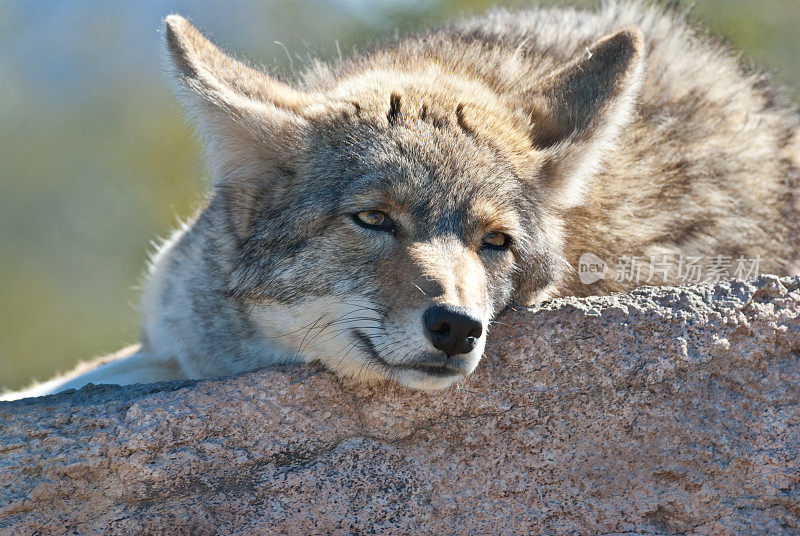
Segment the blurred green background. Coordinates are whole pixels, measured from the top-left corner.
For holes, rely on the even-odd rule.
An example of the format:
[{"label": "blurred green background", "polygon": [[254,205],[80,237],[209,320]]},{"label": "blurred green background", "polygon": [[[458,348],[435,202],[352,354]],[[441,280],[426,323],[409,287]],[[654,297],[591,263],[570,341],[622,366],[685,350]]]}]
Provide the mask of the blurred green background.
[{"label": "blurred green background", "polygon": [[[76,362],[120,348],[137,340],[139,288],[152,242],[165,235],[198,206],[207,185],[201,149],[164,81],[160,48],[160,19],[174,11],[188,16],[226,49],[280,71],[303,68],[311,56],[330,58],[336,56],[336,43],[346,53],[380,37],[463,14],[481,12],[497,2],[478,0],[371,1],[367,0],[235,2],[181,1],[0,1],[0,385],[14,389],[72,367]],[[777,79],[791,87],[790,96],[800,102],[800,2],[796,0],[697,0],[692,16],[743,52],[746,59],[774,72]],[[530,2],[500,2],[505,5],[530,6]],[[587,0],[572,3],[590,7],[598,2]]]}]

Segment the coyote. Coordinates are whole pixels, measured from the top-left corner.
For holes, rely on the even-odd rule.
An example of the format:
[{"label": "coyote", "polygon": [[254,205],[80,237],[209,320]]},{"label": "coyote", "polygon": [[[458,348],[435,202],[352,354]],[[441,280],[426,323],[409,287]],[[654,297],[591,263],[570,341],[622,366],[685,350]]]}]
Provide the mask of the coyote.
[{"label": "coyote", "polygon": [[[621,292],[640,284],[678,284],[684,258],[759,259],[761,272],[794,273],[798,241],[796,223],[800,120],[764,75],[745,70],[731,53],[697,33],[674,11],[630,2],[609,2],[595,12],[558,8],[492,12],[413,37],[396,40],[369,53],[331,64],[316,62],[294,82],[284,82],[224,54],[179,15],[165,18],[164,34],[179,97],[205,141],[213,187],[205,207],[161,247],[154,259],[143,295],[142,344],[8,398],[39,395],[95,383],[121,384],[222,376],[278,363],[316,361],[341,376],[368,383],[391,379],[413,389],[442,389],[470,374],[479,363],[492,319],[512,304],[534,304],[553,297]],[[582,280],[578,267],[584,254],[595,260],[658,258],[669,267],[656,279],[652,265],[644,265],[644,280],[595,273],[591,284]]]}]

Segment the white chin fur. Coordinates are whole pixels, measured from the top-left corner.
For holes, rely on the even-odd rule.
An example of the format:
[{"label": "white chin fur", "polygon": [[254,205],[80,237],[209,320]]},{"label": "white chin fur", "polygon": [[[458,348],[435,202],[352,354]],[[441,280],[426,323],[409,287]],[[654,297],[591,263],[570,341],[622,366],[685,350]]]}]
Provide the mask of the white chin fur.
[{"label": "white chin fur", "polygon": [[393,379],[402,385],[411,389],[431,391],[444,389],[449,387],[459,380],[463,379],[467,375],[462,375],[443,377],[439,377],[433,376],[416,371],[403,371],[402,373],[393,373]]},{"label": "white chin fur", "polygon": [[406,387],[421,390],[438,390],[448,388],[458,381],[468,377],[475,369],[479,363],[483,352],[485,339],[482,339],[476,349],[471,352],[468,358],[470,363],[469,367],[461,374],[450,376],[436,376],[419,371],[410,369],[393,369],[390,374],[391,378]]}]

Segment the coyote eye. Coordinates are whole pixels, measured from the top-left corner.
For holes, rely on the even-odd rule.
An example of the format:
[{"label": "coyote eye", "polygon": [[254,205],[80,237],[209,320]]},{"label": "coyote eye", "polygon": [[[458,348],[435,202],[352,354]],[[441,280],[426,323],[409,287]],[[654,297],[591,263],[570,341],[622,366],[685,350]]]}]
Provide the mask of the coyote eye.
[{"label": "coyote eye", "polygon": [[356,213],[353,216],[355,223],[362,227],[369,229],[390,232],[394,232],[396,228],[394,223],[388,215],[380,211],[374,210],[369,210]]},{"label": "coyote eye", "polygon": [[508,249],[511,240],[509,236],[503,233],[496,232],[492,232],[483,237],[482,246],[489,249],[504,250]]}]

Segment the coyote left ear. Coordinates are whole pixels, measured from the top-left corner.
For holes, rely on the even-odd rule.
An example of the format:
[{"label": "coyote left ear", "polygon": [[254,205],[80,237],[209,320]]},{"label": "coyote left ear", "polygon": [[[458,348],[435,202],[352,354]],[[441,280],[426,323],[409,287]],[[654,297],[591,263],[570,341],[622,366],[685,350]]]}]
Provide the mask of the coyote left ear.
[{"label": "coyote left ear", "polygon": [[216,182],[222,180],[249,156],[267,163],[288,153],[294,143],[293,139],[305,124],[301,112],[307,100],[306,94],[272,78],[231,58],[209,41],[185,19],[177,15],[171,15],[165,18],[166,47],[178,81],[178,95],[208,142],[209,157]]},{"label": "coyote left ear", "polygon": [[630,118],[642,83],[645,45],[643,36],[639,28],[629,27],[601,39],[589,47],[577,58],[554,72],[526,94],[531,120],[531,137],[534,147],[545,154],[545,163],[542,170],[543,186],[551,189],[558,204],[565,209],[580,204],[587,184],[592,174],[600,164],[605,153],[610,149],[619,130]]},{"label": "coyote left ear", "polygon": [[177,92],[206,142],[207,155],[214,183],[225,197],[233,225],[239,237],[244,240],[250,232],[256,203],[267,199],[278,204],[292,174],[309,124],[302,114],[308,100],[307,95],[231,58],[200,34],[188,21],[177,15],[170,15],[165,20],[166,47],[178,81]]}]

